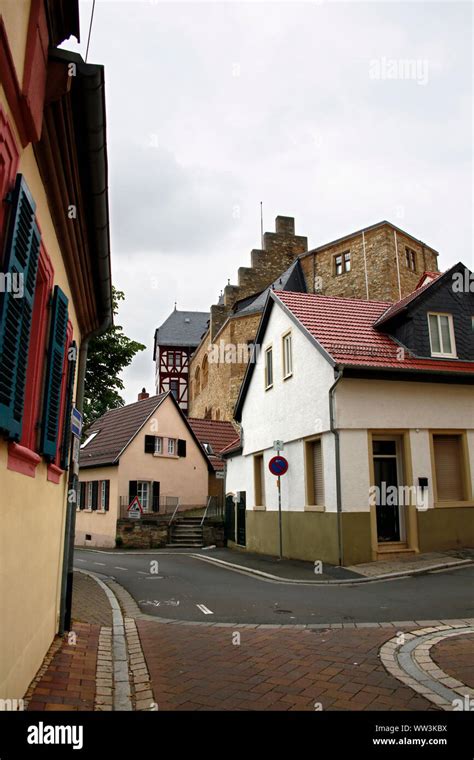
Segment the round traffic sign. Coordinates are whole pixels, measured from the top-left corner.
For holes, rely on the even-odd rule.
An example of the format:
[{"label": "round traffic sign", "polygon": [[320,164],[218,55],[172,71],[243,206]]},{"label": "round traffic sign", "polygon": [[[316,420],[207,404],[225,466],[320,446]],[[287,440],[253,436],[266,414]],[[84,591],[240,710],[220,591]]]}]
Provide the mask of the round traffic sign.
[{"label": "round traffic sign", "polygon": [[276,476],[280,476],[286,473],[288,469],[288,462],[285,457],[278,455],[272,458],[269,462],[268,466],[271,473]]}]

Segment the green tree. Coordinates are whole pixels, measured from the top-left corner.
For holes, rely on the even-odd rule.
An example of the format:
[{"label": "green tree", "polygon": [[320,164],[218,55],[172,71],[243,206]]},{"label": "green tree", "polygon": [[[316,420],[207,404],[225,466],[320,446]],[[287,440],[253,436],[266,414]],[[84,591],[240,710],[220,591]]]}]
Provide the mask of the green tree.
[{"label": "green tree", "polygon": [[[86,369],[83,416],[85,430],[98,418],[111,409],[123,406],[125,402],[120,393],[124,388],[123,382],[119,376],[122,370],[130,364],[137,353],[144,350],[146,346],[130,339],[123,334],[123,327],[113,324],[108,330],[98,337],[91,340],[89,344]],[[113,313],[115,318],[118,312],[119,302],[125,299],[124,293],[113,288]]]}]

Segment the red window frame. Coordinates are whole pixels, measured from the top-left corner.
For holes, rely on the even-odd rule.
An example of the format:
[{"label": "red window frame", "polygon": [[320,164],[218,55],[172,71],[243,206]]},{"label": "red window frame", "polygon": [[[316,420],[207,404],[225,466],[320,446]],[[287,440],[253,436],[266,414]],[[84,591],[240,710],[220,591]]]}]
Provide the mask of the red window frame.
[{"label": "red window frame", "polygon": [[58,484],[64,471],[60,466],[62,438],[62,433],[64,428],[67,390],[68,370],[69,363],[68,358],[69,350],[73,341],[73,327],[71,321],[68,320],[66,335],[66,341],[61,383],[61,391],[60,410],[58,426],[58,435],[55,461],[49,464],[47,470],[47,479],[52,482]]},{"label": "red window frame", "polygon": [[0,105],[0,245],[0,265],[3,260],[4,253],[5,231],[6,214],[7,206],[5,199],[8,192],[14,184],[19,162],[19,151],[4,108]]}]

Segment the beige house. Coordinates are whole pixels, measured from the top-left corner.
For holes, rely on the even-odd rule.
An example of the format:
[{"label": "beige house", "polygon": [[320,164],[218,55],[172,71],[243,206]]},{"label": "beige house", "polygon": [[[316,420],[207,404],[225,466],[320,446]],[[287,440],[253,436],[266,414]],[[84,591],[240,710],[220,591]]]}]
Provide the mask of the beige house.
[{"label": "beige house", "polygon": [[208,476],[212,468],[205,452],[176,401],[171,391],[152,397],[141,398],[135,403],[109,411],[92,425],[81,448],[78,505],[76,516],[76,546],[115,547],[117,519],[127,517],[129,506],[137,497],[142,513],[171,514],[179,502],[179,512],[205,507],[208,495]]}]

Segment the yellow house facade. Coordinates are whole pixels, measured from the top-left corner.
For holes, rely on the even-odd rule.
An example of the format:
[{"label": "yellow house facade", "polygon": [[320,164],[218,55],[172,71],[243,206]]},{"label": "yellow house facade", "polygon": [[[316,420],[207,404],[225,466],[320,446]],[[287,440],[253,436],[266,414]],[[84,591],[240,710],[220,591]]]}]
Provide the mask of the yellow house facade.
[{"label": "yellow house facade", "polygon": [[[99,202],[91,197],[101,183],[106,188],[105,110],[102,67],[83,63],[81,58],[55,48],[71,35],[78,37],[78,3],[72,2],[60,11],[58,2],[0,2],[0,188],[1,192],[0,227],[0,511],[2,526],[0,541],[0,699],[22,698],[61,625],[68,575],[66,566],[69,522],[68,502],[74,505],[74,464],[71,460],[70,416],[73,404],[80,406],[88,337],[107,326],[111,318],[111,297],[107,192]],[[93,130],[101,123],[96,133],[103,146],[97,153],[96,167],[92,172]],[[91,84],[100,85],[95,96],[90,95]]]}]

